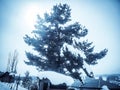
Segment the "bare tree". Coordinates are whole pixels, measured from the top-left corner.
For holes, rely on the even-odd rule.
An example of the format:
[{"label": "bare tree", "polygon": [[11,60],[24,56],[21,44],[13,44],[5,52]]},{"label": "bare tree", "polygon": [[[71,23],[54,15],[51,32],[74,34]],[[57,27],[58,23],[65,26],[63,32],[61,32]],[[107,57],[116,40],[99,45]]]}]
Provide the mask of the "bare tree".
[{"label": "bare tree", "polygon": [[17,50],[14,50],[14,51],[13,55],[10,51],[8,58],[7,71],[9,72],[16,73],[18,71],[16,71],[18,60],[18,54]]}]

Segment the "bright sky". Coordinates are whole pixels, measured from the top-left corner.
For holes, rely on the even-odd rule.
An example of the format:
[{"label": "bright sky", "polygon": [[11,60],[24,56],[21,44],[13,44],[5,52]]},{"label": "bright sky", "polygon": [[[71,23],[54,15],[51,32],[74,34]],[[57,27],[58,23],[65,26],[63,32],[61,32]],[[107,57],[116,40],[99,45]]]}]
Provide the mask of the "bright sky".
[{"label": "bright sky", "polygon": [[73,21],[77,21],[84,25],[89,29],[88,36],[85,37],[90,41],[92,41],[95,46],[95,51],[99,51],[105,48],[109,49],[107,56],[100,61],[98,65],[93,66],[92,68],[95,74],[102,74],[119,73],[120,75],[120,67],[119,63],[120,57],[119,53],[120,49],[119,44],[119,40],[118,36],[120,31],[120,3],[118,0],[43,0],[28,0],[21,0],[17,1],[13,0],[7,1],[9,0],[0,0],[0,43],[1,41],[0,48],[0,70],[5,72],[7,63],[8,57],[9,52],[13,52],[16,48],[19,53],[19,55],[18,60],[19,58],[18,71],[19,73],[23,73],[27,70],[31,70],[31,72],[33,72],[33,74],[37,72],[33,66],[32,70],[30,66],[25,65],[23,61],[27,59],[25,55],[25,50],[29,51],[31,47],[27,46],[28,45],[24,42],[23,37],[24,35],[30,33],[34,28],[34,26],[36,22],[36,15],[39,14],[41,15],[39,16],[43,16],[44,12],[49,12],[53,6],[54,5],[60,3],[65,3],[69,4],[72,10],[72,14],[71,16]]}]

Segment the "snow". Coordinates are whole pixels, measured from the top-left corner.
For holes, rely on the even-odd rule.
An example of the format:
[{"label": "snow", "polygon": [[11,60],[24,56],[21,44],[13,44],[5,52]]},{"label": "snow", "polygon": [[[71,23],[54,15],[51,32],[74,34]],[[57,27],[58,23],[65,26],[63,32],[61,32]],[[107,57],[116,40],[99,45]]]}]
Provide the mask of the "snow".
[{"label": "snow", "polygon": [[[9,86],[8,87],[8,83],[6,83],[0,82],[0,90],[11,90]],[[28,90],[20,86],[18,86],[18,90]]]},{"label": "snow", "polygon": [[44,76],[44,78],[48,78],[52,83],[53,84],[59,84],[66,83],[68,85],[72,85],[74,81],[73,78],[69,77],[71,76],[66,76],[62,74],[50,71],[46,71],[38,73],[37,77],[38,75],[41,80]]},{"label": "snow", "polygon": [[20,86],[18,86],[18,90],[28,90]]},{"label": "snow", "polygon": [[[53,71],[41,71],[41,72],[35,71],[35,72],[33,71],[33,72],[30,72],[30,76],[36,76],[36,77],[39,77],[41,80],[42,78],[48,78],[52,82],[52,84],[62,84],[62,83],[66,83],[67,85],[70,85],[73,84],[74,81],[73,78],[69,76],[67,76],[63,74],[61,74]],[[20,74],[20,76],[23,76],[24,77],[25,76],[24,73],[23,74]],[[19,74],[18,75],[19,75]]]},{"label": "snow", "polygon": [[7,85],[7,84],[0,82],[0,90],[10,90],[10,89]]},{"label": "snow", "polygon": [[[36,77],[37,75],[40,79],[44,78],[48,78],[51,82],[51,83],[56,85],[59,84],[65,83],[69,86],[73,84],[74,82],[73,78],[69,77],[71,76],[66,76],[66,75],[55,72],[51,71],[45,71],[37,73],[36,72]],[[8,83],[6,83],[0,82],[0,90],[10,90],[9,85],[8,87]],[[20,86],[19,85],[18,90],[28,90],[24,88],[23,88]]]},{"label": "snow", "polygon": [[109,90],[107,86],[105,85],[103,85],[101,90]]}]

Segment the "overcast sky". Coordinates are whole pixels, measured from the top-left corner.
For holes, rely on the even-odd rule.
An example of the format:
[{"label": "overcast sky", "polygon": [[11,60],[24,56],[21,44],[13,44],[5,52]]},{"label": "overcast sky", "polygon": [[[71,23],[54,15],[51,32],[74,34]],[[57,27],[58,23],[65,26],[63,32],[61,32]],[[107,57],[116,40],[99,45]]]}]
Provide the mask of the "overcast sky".
[{"label": "overcast sky", "polygon": [[[86,26],[87,27],[89,31],[87,36],[85,37],[90,41],[92,41],[95,46],[95,51],[99,51],[105,48],[109,49],[108,50],[108,53],[105,58],[99,61],[99,64],[92,67],[93,70],[95,74],[102,74],[119,73],[120,75],[120,49],[119,45],[120,43],[119,36],[118,36],[120,32],[120,4],[119,0],[0,0],[0,70],[5,72],[7,63],[8,57],[9,52],[13,52],[16,48],[19,53],[19,58],[18,56],[19,61],[18,68],[18,72],[22,73],[23,72],[30,69],[27,65],[25,65],[23,61],[27,59],[25,55],[25,50],[30,50],[28,49],[32,47],[27,46],[23,39],[24,35],[31,32],[34,28],[34,26],[36,22],[36,15],[38,14],[43,17],[44,12],[50,12],[51,8],[56,4],[61,3],[65,3],[69,4],[72,11],[71,17],[74,23],[76,21],[81,23],[81,24]],[[30,70],[36,72],[36,70],[34,69]]]}]

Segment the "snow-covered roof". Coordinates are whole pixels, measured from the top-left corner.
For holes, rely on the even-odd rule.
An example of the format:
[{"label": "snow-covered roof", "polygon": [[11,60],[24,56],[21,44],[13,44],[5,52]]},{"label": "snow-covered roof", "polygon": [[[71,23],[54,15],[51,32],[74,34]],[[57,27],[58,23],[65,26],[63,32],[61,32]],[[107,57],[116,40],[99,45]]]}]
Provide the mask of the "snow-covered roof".
[{"label": "snow-covered roof", "polygon": [[51,82],[53,84],[58,84],[67,83],[65,84],[69,85],[73,84],[74,81],[73,78],[70,77],[56,72],[50,71],[43,71],[45,72],[41,72],[37,75],[40,79],[44,78],[48,78]]}]

